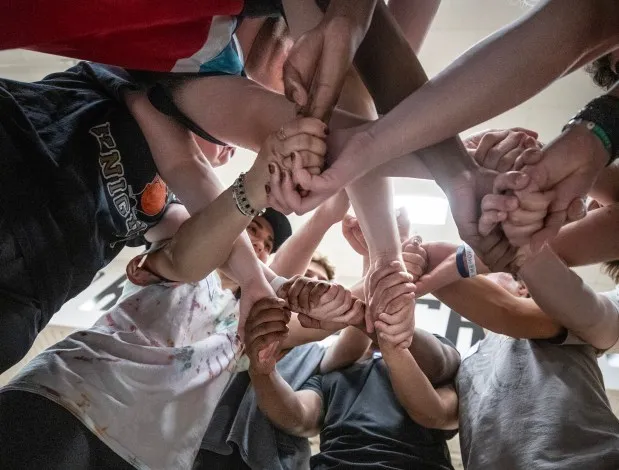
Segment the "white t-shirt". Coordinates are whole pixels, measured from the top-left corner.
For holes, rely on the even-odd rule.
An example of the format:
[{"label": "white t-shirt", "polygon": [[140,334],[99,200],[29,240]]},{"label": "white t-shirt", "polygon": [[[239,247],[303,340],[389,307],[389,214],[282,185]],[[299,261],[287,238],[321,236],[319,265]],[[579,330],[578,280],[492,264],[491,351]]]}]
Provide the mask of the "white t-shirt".
[{"label": "white t-shirt", "polygon": [[247,370],[248,360],[242,353],[242,345],[237,336],[238,316],[238,303],[229,290],[222,290],[219,277],[213,273],[199,283],[187,284],[165,282],[150,275],[149,285],[140,286],[128,281],[119,302],[98,320],[91,329],[76,332],[37,356],[3,390],[20,390],[39,394],[66,408],[113,450],[138,469],[190,469],[215,407],[232,371]]}]

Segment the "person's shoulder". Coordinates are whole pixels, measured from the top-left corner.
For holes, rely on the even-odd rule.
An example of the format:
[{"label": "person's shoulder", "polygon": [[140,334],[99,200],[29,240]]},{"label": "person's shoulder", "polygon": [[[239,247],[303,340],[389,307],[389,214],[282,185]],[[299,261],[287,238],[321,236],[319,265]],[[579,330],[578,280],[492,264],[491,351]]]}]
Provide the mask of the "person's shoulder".
[{"label": "person's shoulder", "polygon": [[433,332],[433,336],[439,340],[440,342],[449,347],[453,349],[457,352],[457,348],[454,343],[447,338],[441,335],[434,333]]},{"label": "person's shoulder", "polygon": [[617,286],[613,289],[608,291],[602,292],[599,294],[609,299],[618,309],[619,307],[619,286]]}]

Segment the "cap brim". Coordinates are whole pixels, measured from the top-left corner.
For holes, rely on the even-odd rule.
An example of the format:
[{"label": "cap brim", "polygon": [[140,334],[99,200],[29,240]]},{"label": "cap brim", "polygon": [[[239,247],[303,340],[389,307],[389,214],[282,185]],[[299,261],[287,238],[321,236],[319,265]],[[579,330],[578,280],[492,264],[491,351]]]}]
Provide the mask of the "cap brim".
[{"label": "cap brim", "polygon": [[262,217],[267,220],[272,227],[274,234],[274,240],[272,253],[275,253],[284,242],[291,236],[292,232],[291,224],[285,215],[271,208],[267,208]]}]

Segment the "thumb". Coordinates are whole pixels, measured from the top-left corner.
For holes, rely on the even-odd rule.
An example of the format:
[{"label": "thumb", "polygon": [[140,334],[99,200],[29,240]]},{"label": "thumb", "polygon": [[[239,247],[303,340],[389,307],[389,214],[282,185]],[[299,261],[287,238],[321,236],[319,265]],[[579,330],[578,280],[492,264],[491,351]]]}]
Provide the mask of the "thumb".
[{"label": "thumb", "polygon": [[569,205],[567,209],[567,221],[571,222],[579,220],[586,216],[587,210],[586,201],[581,198],[575,198]]},{"label": "thumb", "polygon": [[308,100],[308,92],[303,82],[302,76],[290,61],[287,61],[284,65],[283,70],[283,74],[285,95],[288,100],[293,102],[300,107],[306,107]]}]

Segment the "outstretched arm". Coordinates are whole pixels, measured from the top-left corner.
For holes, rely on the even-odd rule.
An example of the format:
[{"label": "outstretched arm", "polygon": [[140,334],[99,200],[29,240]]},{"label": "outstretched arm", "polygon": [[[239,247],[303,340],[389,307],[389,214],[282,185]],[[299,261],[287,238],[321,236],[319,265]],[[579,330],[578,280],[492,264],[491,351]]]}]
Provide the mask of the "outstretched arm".
[{"label": "outstretched arm", "polygon": [[568,268],[549,246],[545,246],[539,253],[527,259],[520,272],[521,277],[525,282],[534,300],[549,317],[556,321],[588,343],[601,350],[608,349],[616,343],[619,338],[619,307],[603,295],[596,293],[575,273]]},{"label": "outstretched arm", "polygon": [[[366,141],[360,171],[370,169],[387,160],[435,143],[484,121],[519,104],[537,93],[568,71],[613,49],[619,43],[618,10],[613,0],[597,0],[586,2],[575,0],[545,0],[520,19],[496,32],[473,47],[374,125],[366,132],[371,138]],[[360,148],[346,156],[355,159]],[[450,102],[450,106],[441,108],[436,104]],[[527,70],[527,80],[522,80],[522,72]],[[539,65],[531,74],[531,64]],[[549,56],[549,47],[555,52]],[[554,31],[550,37],[547,31]]]},{"label": "outstretched arm", "polygon": [[471,279],[460,280],[434,292],[436,298],[464,317],[488,330],[516,338],[544,339],[553,337],[564,331],[560,323],[546,315],[532,299],[520,298],[516,297],[483,276],[478,276]]},{"label": "outstretched arm", "polygon": [[350,205],[347,194],[341,191],[316,209],[309,220],[299,229],[294,232],[278,250],[270,264],[270,268],[280,276],[288,278],[305,273],[315,252],[327,231],[334,225],[341,221],[345,215]]}]

